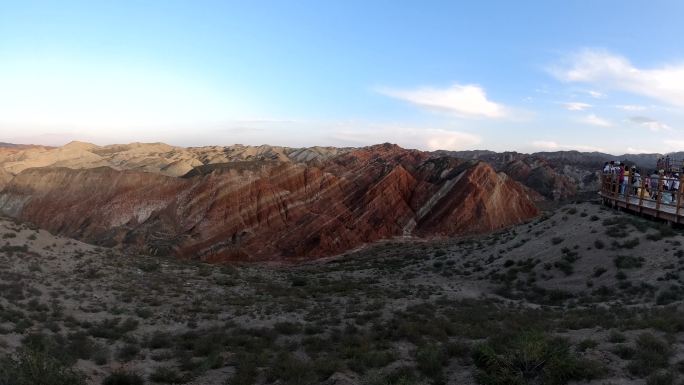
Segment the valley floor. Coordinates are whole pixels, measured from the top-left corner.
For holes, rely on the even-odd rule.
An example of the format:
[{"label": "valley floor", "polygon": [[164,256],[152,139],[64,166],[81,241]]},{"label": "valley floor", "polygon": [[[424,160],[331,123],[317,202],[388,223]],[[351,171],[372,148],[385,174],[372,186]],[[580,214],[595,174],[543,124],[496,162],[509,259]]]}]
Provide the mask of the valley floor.
[{"label": "valley floor", "polygon": [[684,280],[684,236],[676,229],[589,203],[562,206],[535,221],[484,237],[426,241],[387,241],[330,260],[294,266],[252,265],[214,265],[130,255],[60,237],[5,219],[0,222],[0,357],[0,385],[31,384],[31,374],[53,379],[44,384],[102,384],[168,383],[209,384],[554,384],[577,383],[610,384],[678,384],[684,380]]}]

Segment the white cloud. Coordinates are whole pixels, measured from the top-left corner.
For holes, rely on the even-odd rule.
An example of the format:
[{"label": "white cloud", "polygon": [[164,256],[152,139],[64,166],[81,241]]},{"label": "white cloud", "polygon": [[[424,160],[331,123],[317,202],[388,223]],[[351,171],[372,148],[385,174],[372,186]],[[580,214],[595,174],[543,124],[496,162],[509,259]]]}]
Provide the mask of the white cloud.
[{"label": "white cloud", "polygon": [[664,123],[648,117],[640,116],[633,116],[628,119],[629,122],[636,124],[655,132],[663,130],[671,130],[671,127]]},{"label": "white cloud", "polygon": [[532,144],[533,147],[543,149],[549,150],[558,149],[559,147],[558,143],[553,141],[533,141]]},{"label": "white cloud", "polygon": [[592,105],[586,103],[576,102],[570,102],[566,103],[563,103],[564,108],[571,111],[583,111],[587,109],[592,107]]},{"label": "white cloud", "polygon": [[684,151],[684,140],[675,140],[672,139],[668,140],[664,140],[664,143],[666,147],[665,151],[671,152],[678,151]]},{"label": "white cloud", "polygon": [[628,147],[626,151],[627,154],[648,154],[657,153],[657,151],[649,150],[651,149],[638,148]]},{"label": "white cloud", "polygon": [[572,150],[592,152],[605,152],[602,148],[592,146],[584,145],[570,145],[560,144],[554,141],[550,141],[538,140],[531,143],[533,147],[545,151],[549,151]]},{"label": "white cloud", "polygon": [[420,88],[412,90],[381,89],[377,90],[381,94],[408,102],[422,107],[444,111],[452,113],[462,117],[466,117],[475,118],[479,117],[490,118],[500,118],[507,115],[505,107],[498,103],[488,100],[485,90],[481,87],[477,85],[463,85],[455,84],[450,87],[444,89],[430,88]]},{"label": "white cloud", "polygon": [[551,69],[551,73],[561,80],[567,82],[578,82],[597,85],[608,88],[624,91],[662,101],[675,106],[684,107],[684,63],[672,65],[663,65],[653,68],[639,68],[635,66],[625,57],[600,50],[585,50],[570,57],[568,66]]},{"label": "white cloud", "polygon": [[642,111],[646,110],[646,107],[645,106],[637,105],[616,105],[616,108],[626,111]]},{"label": "white cloud", "polygon": [[333,140],[352,146],[361,146],[386,142],[395,143],[406,148],[415,148],[423,150],[456,150],[471,149],[483,141],[480,137],[471,133],[432,128],[413,128],[390,126],[372,126],[365,129],[350,128],[338,130],[332,134]]},{"label": "white cloud", "polygon": [[592,90],[590,90],[586,92],[592,97],[596,99],[600,99],[605,97],[606,95],[603,93],[598,91]]},{"label": "white cloud", "polygon": [[583,123],[601,127],[611,127],[612,125],[613,124],[609,121],[605,119],[601,118],[594,114],[590,114],[580,121]]},{"label": "white cloud", "polygon": [[588,145],[566,145],[568,146],[564,146],[564,148],[578,150],[576,151],[593,152],[605,152],[605,149],[601,147],[592,146]]}]

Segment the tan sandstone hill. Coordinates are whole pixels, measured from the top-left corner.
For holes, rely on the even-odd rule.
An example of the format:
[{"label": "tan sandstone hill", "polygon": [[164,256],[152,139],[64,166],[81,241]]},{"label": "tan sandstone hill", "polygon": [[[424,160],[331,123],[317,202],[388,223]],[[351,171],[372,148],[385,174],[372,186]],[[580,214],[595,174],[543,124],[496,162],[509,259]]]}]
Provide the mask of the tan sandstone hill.
[{"label": "tan sandstone hill", "polygon": [[132,170],[155,173],[172,176],[183,176],[198,166],[239,161],[261,161],[306,162],[323,160],[349,150],[330,147],[292,148],[266,145],[256,146],[233,145],[224,147],[220,146],[194,147],[187,148],[173,146],[162,143],[136,143],[99,146],[89,143],[75,141],[61,147],[56,148],[37,146],[16,146],[0,148],[0,168],[6,172],[15,175],[29,168],[42,167],[64,167],[74,169],[85,169],[106,166],[119,170]]}]

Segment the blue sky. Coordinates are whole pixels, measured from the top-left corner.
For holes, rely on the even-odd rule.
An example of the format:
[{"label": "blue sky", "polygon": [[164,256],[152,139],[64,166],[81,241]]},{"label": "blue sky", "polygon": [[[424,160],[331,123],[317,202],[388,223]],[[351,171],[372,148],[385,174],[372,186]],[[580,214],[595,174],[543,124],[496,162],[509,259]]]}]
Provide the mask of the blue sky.
[{"label": "blue sky", "polygon": [[417,149],[479,149],[532,151],[569,149],[598,150],[614,153],[684,151],[684,47],[679,41],[684,34],[684,3],[677,1],[469,1],[142,1],[0,1],[0,141],[62,144],[76,138],[101,144],[136,141],[162,141],[178,145],[248,144],[360,146],[387,141]]}]

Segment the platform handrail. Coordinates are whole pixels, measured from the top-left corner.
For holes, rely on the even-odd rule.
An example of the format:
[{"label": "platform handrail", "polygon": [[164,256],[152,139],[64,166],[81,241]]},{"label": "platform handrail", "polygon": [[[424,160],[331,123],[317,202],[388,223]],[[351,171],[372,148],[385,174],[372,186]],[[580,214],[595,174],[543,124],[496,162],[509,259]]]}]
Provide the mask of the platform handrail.
[{"label": "platform handrail", "polygon": [[651,215],[659,218],[661,213],[673,214],[678,218],[680,213],[684,216],[682,212],[684,189],[684,175],[677,177],[664,176],[661,172],[658,176],[652,175],[636,176],[636,181],[634,175],[627,175],[625,181],[619,174],[611,173],[601,173],[600,194],[604,199],[608,199],[614,202],[620,202],[622,207],[640,212],[645,208]]}]

